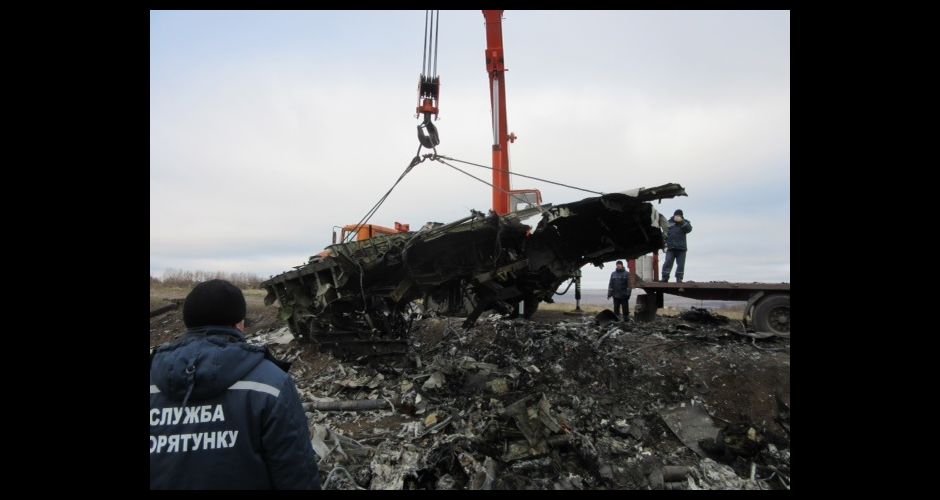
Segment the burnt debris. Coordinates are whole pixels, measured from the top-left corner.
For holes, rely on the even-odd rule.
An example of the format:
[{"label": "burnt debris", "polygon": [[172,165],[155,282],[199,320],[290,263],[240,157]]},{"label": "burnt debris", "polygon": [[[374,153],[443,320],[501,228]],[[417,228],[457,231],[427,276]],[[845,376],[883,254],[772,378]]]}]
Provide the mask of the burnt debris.
[{"label": "burnt debris", "polygon": [[317,352],[313,345],[288,339],[285,328],[254,337],[294,364],[291,369],[310,421],[314,447],[320,458],[321,481],[327,489],[784,489],[789,487],[789,338],[774,337],[763,341],[778,350],[762,349],[718,324],[696,323],[691,330],[677,330],[678,318],[661,317],[650,323],[598,325],[590,316],[574,319],[540,310],[533,320],[500,318],[497,314],[484,315],[473,328],[463,329],[459,318],[421,318],[407,340],[408,354],[394,363],[360,363]]},{"label": "burnt debris", "polygon": [[[279,303],[281,318],[287,322],[292,334],[356,354],[401,354],[402,346],[393,340],[403,338],[418,314],[467,317],[462,326],[470,327],[488,310],[515,317],[521,305],[523,317],[530,318],[541,302],[551,302],[554,291],[584,265],[638,257],[663,247],[662,225],[666,222],[649,201],[685,195],[684,189],[676,183],[624,193],[613,193],[556,206],[545,205],[501,216],[473,211],[470,216],[447,224],[430,224],[418,231],[378,236],[366,240],[332,245],[301,266],[265,281],[262,285],[268,291],[265,304]],[[541,213],[541,219],[534,231],[520,221]]]}]

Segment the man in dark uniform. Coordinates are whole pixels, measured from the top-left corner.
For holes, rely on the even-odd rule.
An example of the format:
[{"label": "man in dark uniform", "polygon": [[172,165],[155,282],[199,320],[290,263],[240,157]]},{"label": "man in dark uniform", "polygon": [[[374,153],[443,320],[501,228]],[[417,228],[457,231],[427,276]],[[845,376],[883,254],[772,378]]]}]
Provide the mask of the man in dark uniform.
[{"label": "man in dark uniform", "polygon": [[629,272],[625,270],[624,266],[622,261],[616,261],[616,270],[611,273],[608,290],[608,300],[613,296],[614,306],[614,313],[625,320],[629,318],[629,300],[632,291],[630,287],[629,278]]},{"label": "man in dark uniform", "polygon": [[320,489],[318,458],[312,447],[307,420],[293,380],[287,372],[289,365],[273,358],[266,348],[248,345],[243,336],[246,305],[242,291],[225,280],[212,280],[197,285],[187,297],[183,307],[184,322],[188,330],[180,340],[160,347],[151,356],[150,381],[150,489]]},{"label": "man in dark uniform", "polygon": [[690,222],[684,218],[682,209],[676,209],[673,217],[669,220],[665,233],[666,255],[661,274],[662,278],[662,282],[668,282],[670,274],[674,261],[677,263],[676,274],[676,282],[681,283],[683,281],[687,247],[686,234],[690,233],[692,229]]}]

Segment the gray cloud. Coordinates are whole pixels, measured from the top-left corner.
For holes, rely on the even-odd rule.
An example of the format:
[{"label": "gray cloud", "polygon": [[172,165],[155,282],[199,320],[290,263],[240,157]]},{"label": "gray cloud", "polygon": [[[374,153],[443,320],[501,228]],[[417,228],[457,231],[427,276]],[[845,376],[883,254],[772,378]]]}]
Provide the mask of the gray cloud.
[{"label": "gray cloud", "polygon": [[[681,205],[697,227],[690,236],[689,277],[700,279],[789,281],[789,17],[787,13],[506,12],[509,124],[520,139],[511,146],[512,170],[607,192],[679,181],[691,195],[656,206],[665,212]],[[266,46],[260,38],[254,45],[228,50],[201,48],[178,32],[170,42],[168,20],[151,34],[150,177],[151,273],[173,268],[255,272],[266,275],[289,269],[330,243],[331,226],[355,223],[399,175],[417,148],[413,112],[421,33],[396,34],[383,43],[382,31],[370,34],[368,22],[379,24],[383,13],[367,13],[359,42],[335,43],[325,36],[292,46],[288,27],[281,42]],[[442,46],[441,154],[489,164],[491,135],[488,96],[482,58],[484,40],[481,14],[445,12]],[[376,224],[446,222],[490,206],[489,188],[437,164],[424,163],[406,177],[372,221]],[[514,187],[540,187],[546,202],[563,204],[588,194],[515,178]],[[607,270],[586,270],[586,279],[606,285]],[[252,28],[251,16],[214,30]],[[266,14],[264,24],[271,31],[283,17]],[[489,180],[489,171],[467,167],[474,174]],[[407,19],[411,13],[394,13],[395,20]]]}]

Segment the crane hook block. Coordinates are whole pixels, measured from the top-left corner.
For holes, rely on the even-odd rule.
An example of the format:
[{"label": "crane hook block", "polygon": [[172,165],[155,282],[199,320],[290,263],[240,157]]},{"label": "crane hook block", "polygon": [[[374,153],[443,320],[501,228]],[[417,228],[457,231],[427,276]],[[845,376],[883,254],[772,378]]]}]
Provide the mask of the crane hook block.
[{"label": "crane hook block", "polygon": [[[424,148],[431,149],[435,148],[440,142],[438,132],[431,120],[430,113],[426,113],[425,116],[424,123],[417,126],[418,140]],[[428,129],[426,134],[424,129]]]}]

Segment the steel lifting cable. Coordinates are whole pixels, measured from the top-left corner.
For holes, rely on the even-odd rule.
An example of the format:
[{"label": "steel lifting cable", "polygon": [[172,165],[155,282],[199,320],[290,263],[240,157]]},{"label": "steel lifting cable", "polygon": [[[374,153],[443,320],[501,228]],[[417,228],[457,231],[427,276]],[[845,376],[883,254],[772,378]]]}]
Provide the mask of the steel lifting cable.
[{"label": "steel lifting cable", "polygon": [[[604,193],[586,189],[540,178],[510,171],[509,174],[518,176],[543,182],[573,189],[587,192],[600,195],[603,195]],[[493,170],[493,167],[483,165],[444,156],[438,156],[437,159],[444,158],[449,160],[467,164],[491,170]]]},{"label": "steel lifting cable", "polygon": [[[391,187],[367,213],[360,219],[355,228],[347,237],[351,239],[352,235],[357,234],[362,227],[367,224],[376,211],[378,210],[394,189],[400,182],[415,166],[424,161],[419,155],[421,147],[420,145],[415,156],[400,176]],[[427,158],[428,154],[424,157]]]},{"label": "steel lifting cable", "polygon": [[425,66],[422,70],[423,74],[428,78],[432,78],[431,71],[433,56],[433,46],[431,42],[434,30],[434,20],[433,11],[427,11],[430,20],[429,29],[425,34],[426,38],[425,43],[428,48],[428,60]]},{"label": "steel lifting cable", "polygon": [[[447,158],[436,155],[434,155],[431,159],[435,160],[456,170],[470,177],[491,187],[491,188],[495,188],[494,185],[467,172],[442,160],[441,158]],[[509,191],[502,188],[497,188],[501,191],[511,196],[521,203],[528,204],[529,202],[528,200],[521,198],[517,195]]]},{"label": "steel lifting cable", "polygon": [[[436,77],[439,31],[439,22],[440,12],[436,10],[437,16],[435,21],[435,11],[427,10],[425,18],[425,29],[422,62],[422,75],[431,81]],[[370,209],[360,220],[347,238],[351,239],[371,218],[378,210],[394,189],[413,167],[422,162],[427,158],[436,157],[436,148],[429,148],[435,151],[433,155],[420,156],[421,144],[416,154],[404,171],[391,187]]]},{"label": "steel lifting cable", "polygon": [[427,59],[428,47],[428,13],[431,11],[426,11],[425,26],[424,43],[424,47],[421,73],[425,74],[426,63]]},{"label": "steel lifting cable", "polygon": [[566,289],[562,292],[561,293],[557,292],[557,288],[554,292],[554,295],[565,295],[575,281],[575,278],[571,278]]},{"label": "steel lifting cable", "polygon": [[[357,234],[360,229],[365,225],[378,210],[394,189],[413,167],[427,159],[435,160],[494,189],[494,185],[459,168],[444,161],[444,159],[467,164],[491,170],[494,168],[490,167],[436,154],[436,148],[434,154],[427,154],[422,157],[420,155],[421,146],[419,146],[415,156],[405,170],[395,182],[392,186],[366,214],[357,224],[354,231],[350,232],[347,238],[351,239],[353,234]],[[549,180],[514,172],[509,172],[510,175],[514,175],[547,183],[600,195],[604,193],[577,187]],[[528,204],[527,200],[503,188],[496,188],[512,197],[521,203]]]},{"label": "steel lifting cable", "polygon": [[435,11],[428,10],[426,13],[425,23],[424,46],[422,64],[422,74],[432,81],[437,75],[437,63],[439,30],[439,19],[440,15],[438,11],[435,19]]},{"label": "steel lifting cable", "polygon": [[427,10],[426,14],[422,64],[418,85],[418,99],[415,118],[424,115],[423,123],[418,125],[417,130],[419,142],[428,149],[432,149],[441,142],[436,128],[432,122],[432,115],[436,121],[438,113],[437,105],[440,83],[440,79],[437,75],[438,43],[439,35],[439,10],[435,17],[435,11]]},{"label": "steel lifting cable", "polygon": [[433,77],[437,77],[437,62],[438,48],[439,26],[439,22],[440,14],[438,9],[437,14],[437,21],[435,25],[434,38],[434,56]]}]

